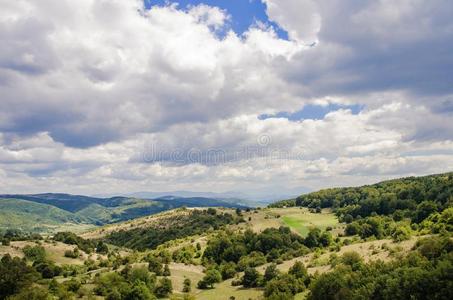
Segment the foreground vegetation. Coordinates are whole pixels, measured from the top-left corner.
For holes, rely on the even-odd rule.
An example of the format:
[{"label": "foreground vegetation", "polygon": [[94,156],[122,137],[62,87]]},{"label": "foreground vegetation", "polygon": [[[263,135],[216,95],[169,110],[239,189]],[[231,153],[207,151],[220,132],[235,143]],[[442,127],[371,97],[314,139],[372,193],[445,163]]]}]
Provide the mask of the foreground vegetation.
[{"label": "foreground vegetation", "polygon": [[0,299],[134,299],[154,299],[159,298],[184,299],[451,299],[453,295],[453,178],[452,173],[418,178],[400,179],[363,187],[325,190],[277,203],[268,208],[256,209],[225,209],[221,208],[195,209],[182,208],[162,214],[104,227],[81,235],[70,232],[61,232],[49,237],[13,230],[1,231],[0,261]]}]

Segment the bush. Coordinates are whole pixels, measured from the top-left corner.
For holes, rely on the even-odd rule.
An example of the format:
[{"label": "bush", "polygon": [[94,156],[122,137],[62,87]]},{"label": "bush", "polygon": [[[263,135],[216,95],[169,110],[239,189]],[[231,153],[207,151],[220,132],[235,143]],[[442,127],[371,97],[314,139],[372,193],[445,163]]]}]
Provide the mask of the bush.
[{"label": "bush", "polygon": [[343,254],[340,260],[343,264],[350,266],[352,269],[353,270],[357,270],[361,267],[363,266],[363,259],[357,252],[351,251]]},{"label": "bush", "polygon": [[78,248],[77,247],[73,249],[75,250],[67,250],[64,252],[64,256],[70,258],[74,258],[74,259],[79,257],[80,254]]},{"label": "bush", "polygon": [[173,289],[171,280],[165,277],[160,279],[159,283],[156,288],[155,291],[156,296],[160,297],[161,298],[168,297],[169,294],[173,292],[172,291]]},{"label": "bush", "polygon": [[393,241],[398,242],[404,241],[405,240],[409,240],[411,237],[411,230],[410,226],[406,225],[404,227],[404,225],[402,226],[398,226],[394,231],[392,234]]},{"label": "bush", "polygon": [[264,280],[266,282],[268,282],[275,278],[279,275],[279,272],[276,266],[276,264],[271,264],[265,269]]},{"label": "bush", "polygon": [[220,270],[222,277],[223,280],[227,280],[228,279],[233,278],[236,273],[236,264],[233,262],[227,262],[229,263],[224,263],[220,265]]},{"label": "bush", "polygon": [[222,278],[220,272],[215,269],[209,269],[206,273],[204,277],[198,283],[198,288],[202,289],[213,288],[215,283],[221,282]]},{"label": "bush", "polygon": [[163,272],[163,267],[162,263],[158,259],[151,255],[147,257],[148,265],[148,269],[151,273],[152,272],[156,274],[154,275],[161,276]]},{"label": "bush", "polygon": [[170,272],[169,266],[167,263],[164,267],[164,269],[162,273],[162,276],[170,276],[171,274],[171,270]]},{"label": "bush", "polygon": [[107,254],[109,251],[108,246],[106,244],[101,241],[97,244],[96,248],[96,252],[102,254]]},{"label": "bush", "polygon": [[187,293],[191,292],[191,280],[189,278],[185,278],[183,283],[183,287],[182,292]]},{"label": "bush", "polygon": [[262,283],[262,277],[255,268],[254,268],[249,267],[245,269],[244,274],[241,281],[242,285],[246,288],[257,287],[261,285]]},{"label": "bush", "polygon": [[45,249],[41,246],[32,246],[26,245],[22,250],[26,258],[32,261],[44,261],[46,257],[46,254]]},{"label": "bush", "polygon": [[351,236],[360,234],[361,230],[361,229],[360,225],[356,222],[352,222],[346,226],[345,231],[346,236]]}]

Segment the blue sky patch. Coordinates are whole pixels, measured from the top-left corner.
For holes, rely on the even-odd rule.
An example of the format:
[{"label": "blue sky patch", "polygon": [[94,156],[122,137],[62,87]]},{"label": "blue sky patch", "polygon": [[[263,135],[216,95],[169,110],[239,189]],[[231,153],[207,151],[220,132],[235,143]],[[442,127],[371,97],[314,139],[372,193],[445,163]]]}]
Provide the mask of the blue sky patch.
[{"label": "blue sky patch", "polygon": [[288,34],[274,22],[270,21],[266,13],[266,6],[261,0],[179,0],[175,1],[167,0],[144,0],[145,6],[148,9],[155,5],[163,6],[167,4],[178,3],[180,8],[185,9],[189,6],[195,6],[199,4],[206,4],[206,5],[218,7],[227,11],[229,15],[231,15],[230,25],[233,31],[240,35],[247,31],[249,27],[257,22],[261,22],[269,26],[272,26],[279,37],[283,39],[288,39]]},{"label": "blue sky patch", "polygon": [[291,121],[298,121],[306,119],[323,119],[328,113],[342,109],[347,109],[351,110],[352,114],[356,115],[363,109],[363,105],[348,105],[330,104],[326,106],[317,105],[309,104],[302,109],[293,113],[285,112],[279,112],[275,114],[263,114],[258,117],[261,120],[272,118],[285,118]]}]

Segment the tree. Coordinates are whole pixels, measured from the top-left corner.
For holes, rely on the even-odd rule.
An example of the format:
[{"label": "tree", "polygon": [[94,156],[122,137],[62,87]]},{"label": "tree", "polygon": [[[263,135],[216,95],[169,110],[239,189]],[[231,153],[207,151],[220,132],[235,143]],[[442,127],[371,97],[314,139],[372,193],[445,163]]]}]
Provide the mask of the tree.
[{"label": "tree", "polygon": [[121,293],[116,289],[114,289],[108,293],[106,297],[106,300],[121,300],[122,298]]},{"label": "tree", "polygon": [[343,220],[345,223],[350,224],[353,220],[353,216],[349,214],[346,214],[343,218]]},{"label": "tree", "polygon": [[208,207],[207,212],[209,215],[213,215],[213,216],[217,214],[217,210],[213,208],[209,208]]},{"label": "tree", "polygon": [[143,282],[150,290],[154,290],[156,280],[155,275],[149,272],[146,267],[138,267],[131,269],[128,275],[128,278],[131,283],[134,284],[138,282]]},{"label": "tree", "polygon": [[260,286],[259,285],[261,284],[261,276],[255,268],[253,268],[249,267],[245,269],[244,274],[241,281],[243,286],[247,288]]},{"label": "tree", "polygon": [[227,262],[229,263],[224,263],[220,265],[220,270],[222,277],[223,280],[227,280],[228,279],[233,278],[236,273],[236,264],[233,262]]},{"label": "tree", "polygon": [[337,271],[325,273],[315,279],[310,288],[311,292],[309,298],[311,300],[319,300],[323,299],[328,300],[347,299],[351,299],[350,291],[347,282],[348,274],[348,270],[337,269]]},{"label": "tree", "polygon": [[357,270],[363,266],[363,260],[361,256],[356,252],[352,251],[348,252],[346,252],[342,255],[341,260],[342,263],[351,267],[352,270]]},{"label": "tree", "polygon": [[62,270],[61,268],[50,261],[36,261],[33,265],[34,268],[40,273],[42,277],[46,279],[50,279],[61,274]]},{"label": "tree", "polygon": [[147,259],[148,263],[148,269],[149,271],[154,273],[158,276],[161,276],[163,271],[162,270],[162,263],[158,259],[153,256],[149,255]]},{"label": "tree", "polygon": [[293,266],[289,269],[288,274],[293,275],[295,278],[304,280],[308,278],[308,274],[307,270],[302,262],[298,261],[296,261]]},{"label": "tree", "polygon": [[271,264],[265,269],[264,280],[266,282],[268,282],[275,278],[279,275],[279,272],[276,266],[276,264]]},{"label": "tree", "polygon": [[38,279],[39,277],[38,273],[31,267],[30,267],[22,260],[16,257],[12,259],[9,254],[5,254],[0,261],[0,299],[4,299],[9,296],[14,294],[23,289],[30,287],[32,283]]},{"label": "tree", "polygon": [[157,298],[150,292],[150,291],[146,284],[140,281],[135,283],[130,291],[124,298],[126,300],[153,300]]},{"label": "tree", "polygon": [[304,243],[307,247],[311,248],[318,247],[319,245],[319,241],[321,233],[320,229],[315,227],[310,229],[308,234],[304,241]]},{"label": "tree", "polygon": [[42,287],[37,286],[35,287],[21,290],[19,293],[13,296],[8,298],[10,300],[48,300],[50,299],[50,295],[46,289]]},{"label": "tree", "polygon": [[202,280],[201,279],[198,283],[198,286],[200,289],[213,288],[215,283],[221,282],[222,278],[220,272],[215,269],[209,269],[206,273]]},{"label": "tree", "polygon": [[189,278],[185,278],[183,282],[183,287],[182,292],[187,293],[191,292],[191,280]]},{"label": "tree", "polygon": [[221,282],[221,274],[215,269],[211,269],[209,270],[208,270],[204,278],[203,278],[210,287],[213,288],[213,284],[216,283]]},{"label": "tree", "polygon": [[171,270],[170,272],[169,265],[167,264],[165,264],[164,269],[162,273],[162,276],[170,276],[171,274]]},{"label": "tree", "polygon": [[44,261],[46,257],[46,253],[44,247],[38,245],[34,246],[32,246],[26,245],[22,250],[26,258],[32,261]]},{"label": "tree", "polygon": [[331,233],[326,231],[324,232],[323,232],[319,239],[319,242],[322,246],[326,247],[332,244],[333,243],[333,239]]},{"label": "tree", "polygon": [[96,252],[102,254],[107,254],[109,251],[108,246],[103,242],[101,241],[97,244],[96,248]]},{"label": "tree", "polygon": [[431,214],[435,212],[437,212],[438,208],[436,203],[432,201],[422,201],[417,207],[415,215],[415,220],[418,224],[419,223],[421,222]]},{"label": "tree", "polygon": [[377,216],[375,217],[369,217],[365,219],[364,220],[362,225],[361,228],[360,236],[363,238],[368,238],[366,237],[374,236],[379,239],[383,237],[384,235],[384,222],[382,218]]},{"label": "tree", "polygon": [[345,229],[345,233],[347,236],[351,236],[355,235],[360,234],[361,230],[361,226],[357,223],[359,222],[353,222],[349,224],[348,224]]},{"label": "tree", "polygon": [[265,287],[264,295],[266,299],[275,300],[284,300],[293,299],[295,294],[301,292],[305,289],[305,286],[301,279],[296,279],[293,275],[285,274],[277,277],[267,283]]},{"label": "tree", "polygon": [[411,236],[411,228],[407,225],[400,225],[402,226],[397,226],[393,233],[392,232],[392,237],[395,242],[400,242],[405,240],[409,240]]},{"label": "tree", "polygon": [[172,291],[173,289],[171,280],[165,277],[160,279],[159,283],[155,289],[155,292],[158,297],[163,298],[168,297],[169,294],[173,292]]}]

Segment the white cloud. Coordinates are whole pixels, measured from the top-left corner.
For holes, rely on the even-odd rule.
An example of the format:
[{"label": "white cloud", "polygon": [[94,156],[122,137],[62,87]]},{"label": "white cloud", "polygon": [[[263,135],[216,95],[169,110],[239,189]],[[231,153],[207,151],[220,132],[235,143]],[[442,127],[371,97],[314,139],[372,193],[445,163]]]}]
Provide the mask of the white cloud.
[{"label": "white cloud", "polygon": [[207,26],[211,27],[215,30],[219,30],[224,26],[226,22],[230,20],[231,16],[228,15],[226,11],[222,10],[217,7],[212,7],[204,4],[200,4],[195,6],[190,7],[189,14],[193,16],[200,22],[207,25]]},{"label": "white cloud", "polygon": [[[449,65],[451,44],[446,38],[453,27],[438,6],[451,9],[449,2],[437,0],[432,4],[406,0],[394,4],[390,1],[326,1],[264,0],[269,18],[289,33],[290,40],[279,38],[272,27],[254,25],[242,35],[228,30],[232,17],[219,8],[203,5],[193,6],[187,12],[174,6],[155,7],[146,11],[139,0],[100,0],[60,1],[0,0],[0,39],[3,45],[0,49],[0,189],[5,192],[38,191],[62,191],[86,193],[121,192],[160,189],[218,190],[260,188],[264,186],[313,187],[342,184],[356,184],[396,176],[446,171],[452,159],[453,128],[449,103],[452,92],[446,79],[451,71],[441,65]],[[311,102],[326,107],[332,103],[365,105],[358,115],[347,109],[332,111],[322,118],[293,121],[284,118],[258,119],[259,114],[299,110]],[[222,150],[226,155],[219,161],[212,161],[209,150]],[[432,55],[427,52],[424,39],[433,43]],[[149,157],[150,146],[163,155]],[[306,46],[318,40],[316,47]]]},{"label": "white cloud", "polygon": [[290,38],[296,41],[303,42],[307,45],[318,42],[318,34],[322,25],[322,18],[318,10],[316,2],[311,0],[261,0],[267,5],[267,13],[270,19],[278,24],[287,31]]}]

